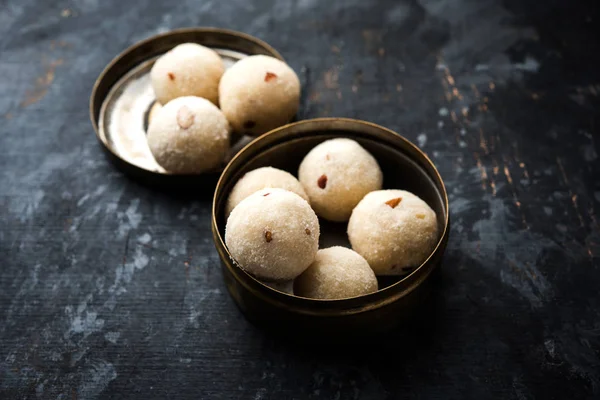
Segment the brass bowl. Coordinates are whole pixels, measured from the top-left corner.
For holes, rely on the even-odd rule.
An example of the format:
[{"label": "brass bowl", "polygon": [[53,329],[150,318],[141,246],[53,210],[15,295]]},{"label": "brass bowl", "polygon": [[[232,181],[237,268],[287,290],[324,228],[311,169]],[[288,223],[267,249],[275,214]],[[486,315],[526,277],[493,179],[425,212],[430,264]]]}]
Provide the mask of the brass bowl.
[{"label": "brass bowl", "polygon": [[[439,265],[448,240],[449,230],[448,198],[442,179],[430,159],[411,142],[389,129],[364,121],[340,118],[323,118],[303,121],[287,125],[272,131],[253,141],[235,156],[222,173],[216,188],[213,201],[212,228],[214,241],[221,260],[223,273],[227,288],[241,310],[249,320],[291,336],[304,336],[315,338],[333,337],[341,335],[371,334],[392,330],[413,313],[426,298],[430,288],[433,274]],[[438,215],[440,237],[435,249],[426,261],[407,276],[396,278],[393,282],[380,278],[380,290],[375,293],[353,298],[337,300],[320,300],[303,298],[278,291],[264,284],[234,264],[224,241],[225,218],[224,211],[227,198],[232,187],[245,172],[264,166],[272,166],[286,170],[295,175],[302,158],[317,144],[335,137],[346,137],[357,141],[377,159],[384,174],[384,188],[408,189],[427,202]],[[325,224],[321,219],[322,238],[337,234],[339,240],[347,242],[346,224]]]},{"label": "brass bowl", "polygon": [[[149,73],[156,59],[179,44],[190,42],[197,43],[211,48],[219,54],[228,68],[241,58],[257,54],[267,55],[283,60],[282,56],[268,44],[252,36],[240,32],[215,28],[187,28],[175,30],[148,38],[129,47],[111,61],[102,72],[96,81],[90,97],[90,118],[97,137],[109,159],[122,171],[146,183],[175,188],[183,188],[188,191],[206,186],[212,190],[227,161],[220,167],[202,174],[177,174],[168,172],[158,165],[151,154],[146,141],[146,133],[148,122],[160,106],[155,100],[150,81]],[[250,141],[247,137],[232,137],[231,156],[238,150]]]}]

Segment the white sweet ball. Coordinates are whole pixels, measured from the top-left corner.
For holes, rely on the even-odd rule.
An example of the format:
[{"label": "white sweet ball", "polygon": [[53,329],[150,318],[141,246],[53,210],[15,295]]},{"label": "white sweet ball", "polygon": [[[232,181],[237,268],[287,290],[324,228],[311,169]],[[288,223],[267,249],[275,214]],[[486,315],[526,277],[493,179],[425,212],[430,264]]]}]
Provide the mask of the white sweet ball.
[{"label": "white sweet ball", "polygon": [[224,73],[219,86],[220,107],[232,126],[234,131],[256,136],[288,123],[298,111],[300,95],[300,82],[295,72],[284,62],[272,57],[261,55],[257,55],[244,58],[236,63]]},{"label": "white sweet ball", "polygon": [[338,299],[354,297],[371,293],[378,290],[378,285],[376,277],[366,260],[354,251],[348,248],[336,246],[318,251],[314,262],[294,282],[294,295],[318,299]]},{"label": "white sweet ball", "polygon": [[233,210],[227,220],[225,232],[225,242],[234,260],[240,267],[256,277],[266,280],[292,280],[300,274],[313,262],[318,249],[320,230],[317,216],[306,201],[296,194],[286,190],[275,188],[271,188],[258,191],[242,200]]},{"label": "white sweet ball", "polygon": [[369,192],[381,189],[383,180],[383,174],[375,158],[354,140],[343,138],[338,138],[323,142],[312,149],[305,157],[299,167],[299,180],[309,197],[311,205],[318,215],[328,220],[342,222],[348,220],[353,209],[364,196]]},{"label": "white sweet ball", "polygon": [[230,127],[225,117],[215,105],[206,99],[192,96],[186,96],[172,100],[159,110],[150,122],[147,134],[148,145],[157,163],[168,171],[176,173],[200,173],[215,168],[223,162],[229,147]]},{"label": "white sweet ball", "polygon": [[432,252],[438,240],[438,226],[435,212],[421,199],[408,191],[400,190],[382,190],[369,193],[360,202],[353,211],[348,224],[348,236],[353,249],[365,258],[377,275],[400,275],[422,264]]},{"label": "white sweet ball", "polygon": [[213,49],[194,43],[185,43],[176,46],[157,60],[150,71],[151,83],[158,101],[163,105],[176,98],[186,96],[196,96],[205,98],[218,105],[218,88],[220,80],[225,70],[224,64],[220,56]]},{"label": "white sweet ball", "polygon": [[247,173],[241,178],[238,181],[230,192],[226,205],[226,216],[228,216],[235,207],[245,198],[259,190],[266,188],[278,188],[287,190],[295,193],[308,202],[308,197],[299,181],[292,175],[285,171],[271,167],[263,167],[251,171]]}]

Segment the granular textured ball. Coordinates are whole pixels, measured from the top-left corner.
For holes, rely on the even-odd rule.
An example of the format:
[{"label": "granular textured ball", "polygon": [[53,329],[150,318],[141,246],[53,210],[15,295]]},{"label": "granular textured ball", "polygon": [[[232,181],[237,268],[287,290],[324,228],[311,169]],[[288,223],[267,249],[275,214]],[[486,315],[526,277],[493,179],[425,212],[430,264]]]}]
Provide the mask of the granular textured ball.
[{"label": "granular textured ball", "polygon": [[256,136],[283,125],[289,123],[297,112],[299,106],[300,92],[300,82],[295,72],[284,62],[275,58],[263,55],[255,55],[244,58],[236,63],[224,73],[219,86],[220,107],[233,127],[234,131]]},{"label": "granular textured ball", "polygon": [[225,242],[233,258],[241,268],[261,279],[268,280],[292,280],[300,274],[313,262],[318,249],[320,230],[317,216],[306,201],[296,194],[283,189],[271,188],[258,191],[241,201],[233,210],[227,220],[225,232]]},{"label": "granular textured ball", "polygon": [[299,181],[292,175],[285,171],[271,167],[263,167],[251,171],[245,174],[235,185],[229,195],[226,206],[226,216],[228,216],[235,207],[240,202],[251,194],[264,188],[281,188],[295,193],[302,197],[304,200],[308,201],[308,197]]},{"label": "granular textured ball", "polygon": [[168,171],[176,173],[200,173],[216,167],[222,163],[228,150],[230,130],[228,122],[219,109],[206,99],[192,96],[173,99],[159,110],[151,121],[147,133],[147,139],[149,147],[158,164]]},{"label": "granular textured ball", "polygon": [[206,98],[214,104],[218,105],[218,86],[225,69],[222,59],[215,51],[207,47],[194,43],[186,43],[176,46],[157,60],[151,70],[151,82],[157,99],[162,105],[176,98],[186,96],[196,96]]},{"label": "granular textured ball", "polygon": [[318,215],[328,220],[340,222],[347,221],[355,206],[369,192],[381,189],[383,180],[382,172],[375,158],[354,140],[343,138],[338,138],[323,142],[312,149],[305,157],[299,167],[299,179],[309,197],[311,205]]},{"label": "granular textured ball", "polygon": [[332,247],[318,251],[314,262],[294,282],[294,294],[298,296],[317,299],[338,299],[354,297],[371,293],[378,290],[378,285],[376,277],[366,260],[361,256],[352,250],[344,247]]},{"label": "granular textured ball", "polygon": [[408,191],[398,190],[382,190],[369,193],[360,202],[353,211],[348,224],[348,236],[353,249],[364,257],[377,275],[399,275],[404,274],[423,263],[432,252],[438,240],[438,228],[436,214],[423,200]]}]

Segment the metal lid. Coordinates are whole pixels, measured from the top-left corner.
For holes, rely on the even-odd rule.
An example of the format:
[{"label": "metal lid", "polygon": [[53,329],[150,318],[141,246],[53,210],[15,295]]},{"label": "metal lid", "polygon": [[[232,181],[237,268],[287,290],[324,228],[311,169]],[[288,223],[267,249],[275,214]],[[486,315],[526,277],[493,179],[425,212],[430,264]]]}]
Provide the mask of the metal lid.
[{"label": "metal lid", "polygon": [[146,140],[146,131],[151,118],[161,106],[155,98],[150,79],[150,71],[155,61],[163,54],[180,44],[190,42],[197,43],[214,49],[222,58],[227,68],[248,55],[263,54],[283,60],[280,54],[266,43],[249,35],[234,31],[214,28],[190,28],[176,30],[149,38],[128,48],[109,63],[95,83],[90,100],[90,117],[97,136],[112,161],[123,171],[152,183],[189,183],[193,181],[206,180],[215,181],[227,162],[238,151],[254,138],[243,136],[233,137],[231,151],[221,167],[203,174],[189,175],[175,174],[164,170],[155,160],[151,153]]}]

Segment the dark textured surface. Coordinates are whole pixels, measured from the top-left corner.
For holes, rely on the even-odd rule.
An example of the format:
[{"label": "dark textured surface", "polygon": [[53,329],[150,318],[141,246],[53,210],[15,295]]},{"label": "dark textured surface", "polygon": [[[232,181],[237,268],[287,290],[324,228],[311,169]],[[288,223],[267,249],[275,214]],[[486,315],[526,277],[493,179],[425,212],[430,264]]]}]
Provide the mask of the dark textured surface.
[{"label": "dark textured surface", "polygon": [[[600,205],[600,187],[597,138],[600,83],[598,37],[591,34],[598,21],[597,5],[512,0],[290,1],[81,1],[0,0],[0,329],[0,398],[88,399],[99,398],[338,399],[457,398],[597,398],[600,394],[600,233],[596,213]],[[368,342],[361,352],[314,352],[265,335],[243,319],[225,291],[209,230],[210,193],[192,200],[171,196],[127,180],[104,159],[88,121],[87,102],[95,78],[114,55],[140,39],[172,28],[205,25],[237,29],[267,40],[299,71],[306,91],[300,117],[345,116],[369,120],[397,130],[420,145],[440,168],[450,194],[453,227],[432,325],[417,329],[411,340],[371,354]]]}]

